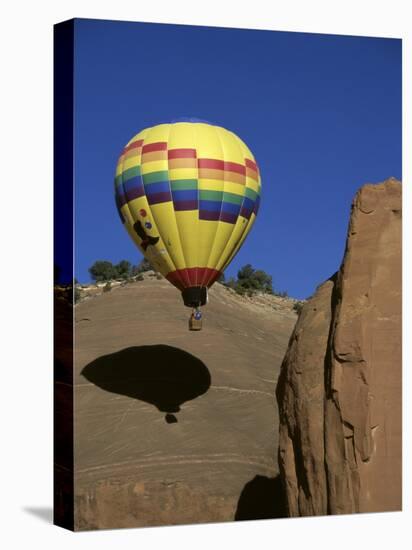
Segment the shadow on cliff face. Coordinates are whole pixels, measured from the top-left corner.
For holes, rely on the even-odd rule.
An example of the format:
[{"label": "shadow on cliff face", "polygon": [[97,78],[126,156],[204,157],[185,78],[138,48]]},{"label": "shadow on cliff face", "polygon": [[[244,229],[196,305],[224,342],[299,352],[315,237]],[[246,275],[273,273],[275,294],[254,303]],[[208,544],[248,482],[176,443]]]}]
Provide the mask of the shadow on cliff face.
[{"label": "shadow on cliff face", "polygon": [[283,487],[279,475],[274,478],[270,478],[260,475],[256,475],[253,479],[246,484],[241,493],[235,515],[235,521],[263,519],[270,519],[287,517],[286,501]]},{"label": "shadow on cliff face", "polygon": [[144,401],[155,406],[162,412],[166,413],[165,420],[169,423],[177,422],[177,417],[172,413],[177,413],[184,402],[191,400],[207,392],[211,383],[210,373],[204,363],[191,354],[180,349],[164,345],[153,345],[127,348],[115,353],[102,356],[85,366],[81,373],[86,379],[104,390]]}]

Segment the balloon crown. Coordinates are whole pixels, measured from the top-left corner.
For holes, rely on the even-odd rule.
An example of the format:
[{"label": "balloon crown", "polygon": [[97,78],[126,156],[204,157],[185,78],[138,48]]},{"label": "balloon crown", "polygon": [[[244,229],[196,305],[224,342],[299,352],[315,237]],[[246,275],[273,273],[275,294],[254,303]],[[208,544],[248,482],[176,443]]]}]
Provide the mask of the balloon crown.
[{"label": "balloon crown", "polygon": [[207,120],[202,119],[194,117],[179,117],[174,119],[173,120],[172,118],[171,123],[185,122],[198,123],[213,124],[213,123]]}]

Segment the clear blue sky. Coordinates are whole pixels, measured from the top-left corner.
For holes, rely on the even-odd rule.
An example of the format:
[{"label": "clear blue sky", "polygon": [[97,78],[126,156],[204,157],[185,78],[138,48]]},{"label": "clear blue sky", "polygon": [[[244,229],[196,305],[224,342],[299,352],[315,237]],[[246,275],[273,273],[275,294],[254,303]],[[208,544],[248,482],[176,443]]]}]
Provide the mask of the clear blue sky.
[{"label": "clear blue sky", "polygon": [[142,258],[120,223],[113,199],[113,181],[115,166],[121,149],[132,136],[145,127],[183,117],[196,117],[227,128],[238,134],[250,147],[260,167],[262,179],[262,201],[257,221],[238,255],[226,271],[226,275],[235,275],[240,266],[249,263],[270,273],[278,290],[286,290],[293,297],[304,298],[313,293],[315,287],[338,269],[343,253],[351,201],[356,190],[365,182],[378,182],[392,175],[401,179],[401,41],[397,39],[366,38],[284,32],[225,29],[188,26],[87,20],[75,20],[75,168],[76,276],[81,283],[89,280],[88,268],[95,260],[106,259],[116,263],[125,258],[136,264]]}]

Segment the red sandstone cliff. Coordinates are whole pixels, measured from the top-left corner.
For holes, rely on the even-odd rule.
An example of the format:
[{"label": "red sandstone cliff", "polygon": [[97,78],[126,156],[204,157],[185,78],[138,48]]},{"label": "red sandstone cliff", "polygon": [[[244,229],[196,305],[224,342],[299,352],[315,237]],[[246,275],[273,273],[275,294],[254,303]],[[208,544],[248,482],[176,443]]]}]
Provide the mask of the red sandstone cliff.
[{"label": "red sandstone cliff", "polygon": [[277,396],[280,415],[279,466],[286,490],[289,516],[300,516],[360,512],[392,511],[401,509],[401,430],[401,183],[392,178],[380,184],[363,186],[354,198],[343,262],[337,274],[318,288],[314,296],[305,304],[289,343],[277,387]]}]

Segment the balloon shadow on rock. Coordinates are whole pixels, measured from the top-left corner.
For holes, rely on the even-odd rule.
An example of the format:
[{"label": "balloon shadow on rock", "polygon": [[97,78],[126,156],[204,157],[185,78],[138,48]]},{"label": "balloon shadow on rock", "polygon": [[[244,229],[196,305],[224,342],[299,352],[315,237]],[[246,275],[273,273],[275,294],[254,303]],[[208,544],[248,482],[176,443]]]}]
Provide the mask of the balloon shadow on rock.
[{"label": "balloon shadow on rock", "polygon": [[210,372],[201,360],[187,352],[177,348],[165,345],[154,345],[150,346],[129,347],[117,352],[99,357],[84,367],[81,373],[88,381],[107,391],[147,402],[157,407],[161,412],[165,413],[165,419],[167,423],[176,423],[177,419],[174,413],[179,412],[181,405],[185,402],[193,399],[207,392],[211,383]]},{"label": "balloon shadow on rock", "polygon": [[282,518],[287,517],[287,509],[285,492],[279,475],[273,478],[257,475],[245,485],[241,493],[235,515],[235,521]]}]

